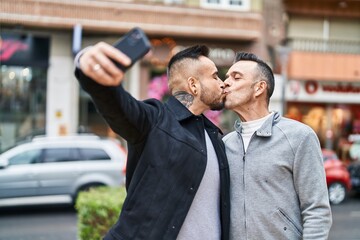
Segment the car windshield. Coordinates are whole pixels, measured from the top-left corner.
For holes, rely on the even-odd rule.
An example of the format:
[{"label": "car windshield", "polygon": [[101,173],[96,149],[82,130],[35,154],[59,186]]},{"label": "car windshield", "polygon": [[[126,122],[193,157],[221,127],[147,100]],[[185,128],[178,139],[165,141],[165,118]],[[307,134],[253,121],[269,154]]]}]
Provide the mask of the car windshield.
[{"label": "car windshield", "polygon": [[11,149],[16,147],[22,144],[30,142],[29,140],[23,140],[25,141],[21,141],[17,142],[14,144],[2,150],[0,148],[0,156],[2,153],[6,153],[5,152],[10,150]]},{"label": "car windshield", "polygon": [[40,149],[35,149],[31,150],[25,151],[14,156],[9,159],[9,165],[18,165],[27,164],[31,164],[39,162],[41,151]]}]

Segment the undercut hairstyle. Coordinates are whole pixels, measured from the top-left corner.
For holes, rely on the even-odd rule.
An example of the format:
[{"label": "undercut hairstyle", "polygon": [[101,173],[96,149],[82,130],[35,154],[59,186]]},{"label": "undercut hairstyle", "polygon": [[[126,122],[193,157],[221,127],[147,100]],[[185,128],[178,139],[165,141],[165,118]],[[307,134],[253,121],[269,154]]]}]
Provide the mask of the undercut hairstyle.
[{"label": "undercut hairstyle", "polygon": [[266,81],[267,85],[267,102],[269,103],[271,97],[274,91],[275,82],[274,79],[274,75],[272,70],[269,66],[269,65],[259,58],[255,54],[243,52],[238,52],[236,55],[234,62],[235,63],[242,60],[253,61],[257,63],[257,67],[259,71],[261,79]]},{"label": "undercut hairstyle", "polygon": [[203,45],[197,45],[190,47],[183,50],[175,54],[170,60],[167,68],[169,74],[174,63],[178,62],[186,58],[194,59],[198,59],[201,55],[202,56],[208,57],[209,53],[209,49],[207,46]]}]

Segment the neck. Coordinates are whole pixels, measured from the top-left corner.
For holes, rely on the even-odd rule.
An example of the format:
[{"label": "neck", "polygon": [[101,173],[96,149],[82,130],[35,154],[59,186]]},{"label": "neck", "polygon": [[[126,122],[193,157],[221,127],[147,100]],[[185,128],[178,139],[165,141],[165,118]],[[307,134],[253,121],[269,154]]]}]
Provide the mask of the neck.
[{"label": "neck", "polygon": [[189,109],[193,104],[194,102],[194,96],[193,96],[190,94],[184,91],[180,91],[175,93],[174,94],[173,96],[182,103],[185,107]]},{"label": "neck", "polygon": [[233,109],[236,114],[238,115],[242,122],[253,121],[264,117],[268,115],[269,113],[267,106],[256,106],[252,107],[246,106],[242,106],[236,109]]},{"label": "neck", "polygon": [[206,109],[204,109],[197,104],[196,105],[195,97],[189,93],[184,91],[180,91],[173,94],[173,96],[179,101],[195,115],[199,115],[203,113]]}]

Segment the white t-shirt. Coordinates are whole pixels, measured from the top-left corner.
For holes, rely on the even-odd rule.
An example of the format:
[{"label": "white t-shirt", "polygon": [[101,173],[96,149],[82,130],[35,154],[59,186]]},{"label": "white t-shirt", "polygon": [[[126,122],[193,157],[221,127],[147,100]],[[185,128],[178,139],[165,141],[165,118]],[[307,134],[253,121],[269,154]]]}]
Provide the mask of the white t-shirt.
[{"label": "white t-shirt", "polygon": [[256,120],[246,122],[242,122],[241,124],[242,126],[242,130],[241,134],[243,139],[245,152],[246,151],[249,144],[251,138],[255,131],[257,131],[263,124],[268,118],[274,114],[274,112],[271,112],[271,113],[264,117]]}]

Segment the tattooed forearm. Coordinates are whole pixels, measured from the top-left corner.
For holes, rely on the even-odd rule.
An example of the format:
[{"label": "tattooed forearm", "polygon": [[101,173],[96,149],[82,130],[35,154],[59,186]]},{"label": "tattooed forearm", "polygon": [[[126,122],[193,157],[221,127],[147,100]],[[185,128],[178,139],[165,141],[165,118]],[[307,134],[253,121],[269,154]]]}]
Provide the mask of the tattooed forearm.
[{"label": "tattooed forearm", "polygon": [[193,96],[190,94],[184,91],[182,91],[174,93],[174,97],[180,101],[184,106],[188,108],[193,104],[194,96]]}]

